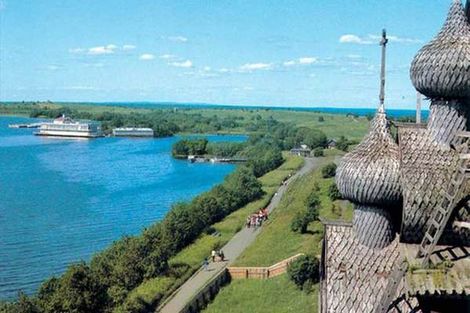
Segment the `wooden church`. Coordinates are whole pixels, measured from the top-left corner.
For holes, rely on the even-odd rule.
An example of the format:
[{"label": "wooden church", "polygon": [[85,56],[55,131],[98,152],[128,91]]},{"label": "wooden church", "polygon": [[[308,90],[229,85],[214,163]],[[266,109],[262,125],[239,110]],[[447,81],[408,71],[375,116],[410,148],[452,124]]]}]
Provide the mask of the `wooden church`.
[{"label": "wooden church", "polygon": [[470,60],[470,0],[463,6],[460,0],[453,0],[446,22],[436,37],[419,51],[412,62],[410,72],[411,80],[417,91],[430,99],[430,114],[427,124],[390,123],[387,118],[384,102],[386,35],[384,30],[382,44],[382,62],[380,104],[368,133],[360,144],[343,158],[337,170],[336,183],[344,198],[356,204],[352,223],[324,221],[325,233],[322,250],[320,305],[322,313],[387,312],[470,312]]}]

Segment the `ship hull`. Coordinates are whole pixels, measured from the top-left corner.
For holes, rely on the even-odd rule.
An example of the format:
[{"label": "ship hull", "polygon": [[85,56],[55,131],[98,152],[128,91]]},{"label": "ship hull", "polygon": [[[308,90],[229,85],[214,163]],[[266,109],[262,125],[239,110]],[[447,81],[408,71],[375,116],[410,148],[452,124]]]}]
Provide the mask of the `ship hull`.
[{"label": "ship hull", "polygon": [[59,137],[80,138],[96,138],[101,137],[104,135],[98,133],[94,133],[86,131],[62,131],[44,130],[40,130],[40,131],[33,133],[38,136],[55,137]]}]

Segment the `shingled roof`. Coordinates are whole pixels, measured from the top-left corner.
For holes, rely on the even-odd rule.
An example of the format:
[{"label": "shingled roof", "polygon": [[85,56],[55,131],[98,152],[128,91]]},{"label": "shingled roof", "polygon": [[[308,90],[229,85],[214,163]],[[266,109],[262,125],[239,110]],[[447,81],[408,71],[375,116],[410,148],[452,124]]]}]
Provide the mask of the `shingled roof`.
[{"label": "shingled roof", "polygon": [[323,270],[322,289],[322,312],[348,313],[361,312],[372,312],[382,295],[387,284],[389,275],[398,262],[399,255],[398,242],[398,237],[387,247],[380,250],[372,249],[359,243],[352,228],[352,224],[344,223],[325,222],[325,233],[323,247],[324,261],[322,265]]},{"label": "shingled roof", "polygon": [[399,169],[398,147],[391,137],[388,122],[385,113],[380,108],[371,123],[369,132],[358,146],[344,157],[337,170],[336,180],[339,190],[344,197],[357,203],[368,204],[389,204],[400,200]]},{"label": "shingled roof", "polygon": [[418,91],[431,98],[441,98],[452,99],[457,98],[470,97],[470,68],[469,64],[470,46],[470,27],[464,9],[460,0],[454,0],[445,23],[438,35],[428,44],[423,47],[418,53],[412,63],[410,73],[412,82]]},{"label": "shingled roof", "polygon": [[417,297],[424,296],[470,296],[470,248],[462,247],[440,246],[433,254],[434,263],[443,265],[433,270],[420,269],[415,258],[418,245],[401,243],[398,236],[387,248],[379,250],[369,248],[359,243],[351,223],[324,221],[325,231],[323,244],[321,294],[321,313],[345,313],[374,312],[386,289],[387,284],[393,269],[397,266],[403,257],[410,265],[405,277],[401,280],[388,312],[392,313],[420,312]]},{"label": "shingled roof", "polygon": [[442,193],[444,189],[451,177],[451,171],[456,169],[458,156],[449,146],[437,144],[431,137],[426,129],[418,128],[399,127],[398,131],[401,162],[401,179],[403,191],[403,217],[401,231],[401,237],[403,241],[416,243],[421,241],[424,235],[432,210],[437,207],[442,198]]},{"label": "shingled roof", "polygon": [[405,287],[406,291],[409,296],[470,296],[470,248],[461,246],[438,246],[431,256],[433,263],[437,265],[431,269],[420,269],[419,262],[415,257],[419,246],[410,244],[400,244],[401,255],[408,261],[410,267],[405,277]]}]

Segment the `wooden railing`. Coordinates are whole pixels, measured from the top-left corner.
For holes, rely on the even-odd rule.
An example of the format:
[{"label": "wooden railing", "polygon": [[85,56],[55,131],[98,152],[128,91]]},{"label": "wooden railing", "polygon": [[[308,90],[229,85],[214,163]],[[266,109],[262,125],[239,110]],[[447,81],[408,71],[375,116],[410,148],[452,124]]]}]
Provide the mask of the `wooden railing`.
[{"label": "wooden railing", "polygon": [[228,267],[227,270],[230,275],[231,279],[265,279],[277,276],[286,273],[288,265],[299,257],[304,254],[298,254],[273,265],[268,267]]}]

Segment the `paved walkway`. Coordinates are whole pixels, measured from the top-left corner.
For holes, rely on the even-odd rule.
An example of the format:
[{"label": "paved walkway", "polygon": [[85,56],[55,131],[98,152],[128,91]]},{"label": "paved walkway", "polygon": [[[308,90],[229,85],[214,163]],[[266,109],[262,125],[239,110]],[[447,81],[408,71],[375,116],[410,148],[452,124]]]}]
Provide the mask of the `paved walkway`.
[{"label": "paved walkway", "polygon": [[[262,227],[255,231],[251,228],[244,228],[235,235],[222,249],[224,253],[226,260],[225,262],[217,262],[209,264],[208,271],[200,270],[181,286],[174,297],[159,311],[162,313],[176,313],[181,311],[189,300],[213,277],[223,269],[232,264],[236,259],[256,238]],[[303,167],[294,175],[288,180],[286,185],[279,188],[277,194],[272,199],[268,206],[268,211],[271,212],[279,203],[289,184],[297,178],[309,172],[315,168],[319,160],[312,158],[306,158]]]}]

